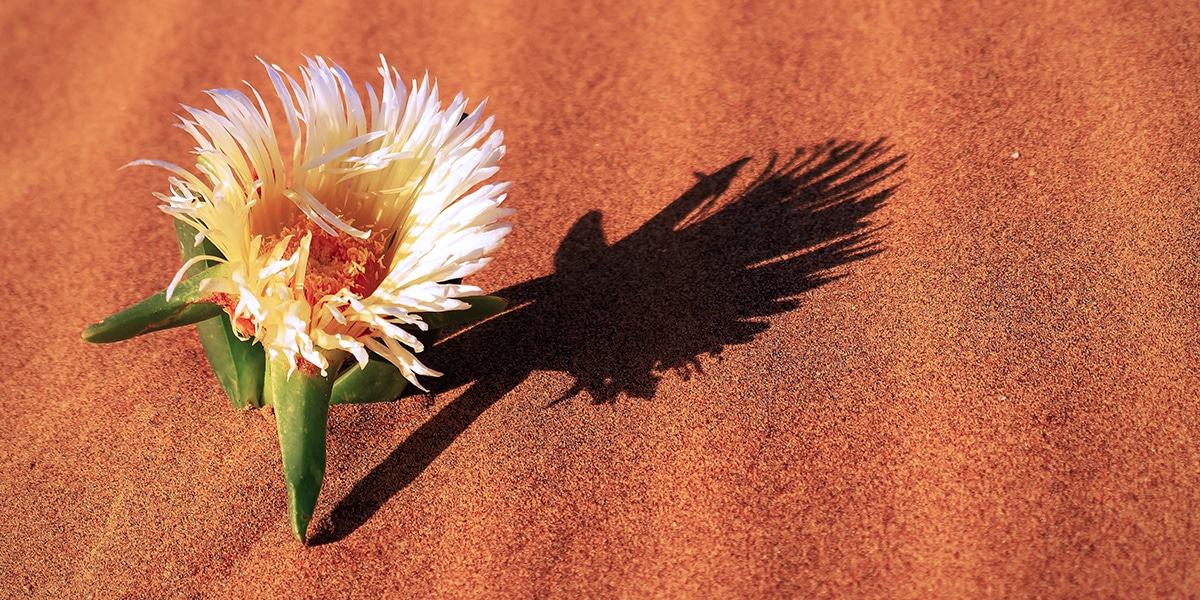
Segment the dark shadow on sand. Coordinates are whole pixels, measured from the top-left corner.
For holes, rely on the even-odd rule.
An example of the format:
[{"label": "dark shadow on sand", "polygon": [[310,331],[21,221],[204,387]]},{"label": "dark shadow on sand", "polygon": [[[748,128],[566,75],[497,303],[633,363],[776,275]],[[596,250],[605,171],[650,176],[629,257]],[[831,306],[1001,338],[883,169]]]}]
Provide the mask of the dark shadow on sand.
[{"label": "dark shadow on sand", "polygon": [[612,245],[604,240],[600,212],[592,211],[575,222],[556,252],[554,274],[497,291],[513,309],[435,346],[422,360],[431,366],[454,365],[443,379],[429,382],[438,390],[470,384],[466,391],[422,425],[336,504],[329,519],[320,523],[311,543],[320,544],[341,540],[365,523],[380,507],[422,473],[480,415],[537,370],[561,371],[574,377],[574,385],[551,405],[585,394],[595,403],[612,403],[620,396],[653,399],[663,373],[674,370],[687,376],[700,371],[700,356],[717,356],[728,346],[748,343],[770,326],[768,317],[796,309],[801,294],[846,274],[838,268],[882,251],[869,218],[895,190],[897,184],[886,181],[903,168],[906,161],[881,139],[872,143],[832,141],[798,150],[786,161],[775,157],[731,198],[724,197],[750,159],[745,157],[707,175],[698,173],[695,185],[636,231]]}]

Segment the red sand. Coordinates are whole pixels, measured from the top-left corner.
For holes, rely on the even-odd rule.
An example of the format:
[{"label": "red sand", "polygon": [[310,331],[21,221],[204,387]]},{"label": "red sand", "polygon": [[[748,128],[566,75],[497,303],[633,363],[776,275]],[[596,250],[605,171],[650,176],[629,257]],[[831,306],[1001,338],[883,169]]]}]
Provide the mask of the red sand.
[{"label": "red sand", "polygon": [[[446,2],[412,8],[309,1],[301,8],[192,2],[77,3],[40,0],[0,5],[0,302],[5,343],[0,362],[0,597],[524,597],[809,597],[1176,597],[1200,595],[1200,264],[1200,6],[1193,1],[1044,3],[811,2],[664,6]],[[207,106],[202,89],[268,83],[254,55],[291,68],[307,53],[334,57],[359,81],[372,79],[380,52],[407,77],[438,76],[443,91],[489,98],[509,146],[501,177],[512,182],[517,231],[475,284],[531,304],[443,343],[427,359],[448,374],[435,395],[332,411],[329,473],[312,530],[321,544],[303,548],[289,536],[277,443],[270,418],[229,409],[190,328],[100,347],[79,341],[84,326],[165,286],[178,264],[171,227],[151,194],[166,189],[163,171],[118,167],[142,157],[187,162],[190,138],[170,125],[180,103]],[[877,155],[828,153],[827,140],[870,143],[886,137]],[[797,148],[806,148],[798,172],[780,171]],[[680,227],[694,207],[710,216]]]}]

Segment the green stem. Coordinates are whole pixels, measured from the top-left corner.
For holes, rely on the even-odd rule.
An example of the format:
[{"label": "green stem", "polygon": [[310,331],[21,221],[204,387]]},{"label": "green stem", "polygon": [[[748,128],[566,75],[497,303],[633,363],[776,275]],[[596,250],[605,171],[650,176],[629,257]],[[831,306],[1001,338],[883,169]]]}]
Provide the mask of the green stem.
[{"label": "green stem", "polygon": [[330,375],[325,378],[318,373],[310,375],[298,369],[289,375],[289,362],[282,356],[267,360],[264,390],[265,401],[274,406],[288,496],[289,515],[293,533],[297,539],[306,543],[308,526],[314,511],[324,477],[326,461],[326,435],[329,401],[334,377],[344,355],[339,353],[335,356],[327,356],[331,364],[327,370]]}]

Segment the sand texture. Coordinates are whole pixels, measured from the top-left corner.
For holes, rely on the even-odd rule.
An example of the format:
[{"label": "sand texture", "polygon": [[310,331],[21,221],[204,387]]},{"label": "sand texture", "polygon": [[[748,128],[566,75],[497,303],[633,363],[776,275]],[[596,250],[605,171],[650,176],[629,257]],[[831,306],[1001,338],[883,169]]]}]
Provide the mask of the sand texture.
[{"label": "sand texture", "polygon": [[[1200,5],[1193,0],[1030,2],[559,2],[83,2],[12,0],[0,8],[0,598],[873,597],[886,598],[1195,597],[1200,593]],[[101,346],[80,341],[82,328],[166,286],[179,264],[172,227],[152,194],[168,190],[164,170],[119,167],[140,157],[189,162],[192,139],[173,125],[181,104],[211,108],[206,88],[271,88],[256,55],[293,71],[306,54],[332,57],[358,82],[376,81],[380,53],[407,78],[437,77],[443,95],[487,99],[508,144],[499,179],[513,181],[514,234],[473,284],[514,301],[510,312],[449,337],[423,357],[448,375],[396,403],[332,409],[328,474],[306,548],[290,536],[277,438],[271,416],[230,410],[191,327]]]}]

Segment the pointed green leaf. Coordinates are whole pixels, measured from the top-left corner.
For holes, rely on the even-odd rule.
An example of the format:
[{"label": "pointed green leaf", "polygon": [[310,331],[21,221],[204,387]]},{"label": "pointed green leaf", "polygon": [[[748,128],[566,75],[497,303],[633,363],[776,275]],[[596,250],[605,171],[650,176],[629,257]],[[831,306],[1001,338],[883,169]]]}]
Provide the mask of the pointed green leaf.
[{"label": "pointed green leaf", "polygon": [[[228,315],[222,311],[219,317],[196,323],[197,331],[213,371],[235,410],[262,407],[263,381],[265,365],[265,354],[262,345],[239,339],[234,335]],[[184,262],[198,255],[221,256],[219,250],[206,238],[198,247],[194,242],[197,231],[188,224],[176,219],[175,224],[180,252]],[[197,265],[191,268],[188,274],[204,267]]]},{"label": "pointed green leaf", "polygon": [[95,343],[109,343],[123,340],[151,332],[195,323],[209,319],[222,313],[222,307],[207,301],[200,289],[201,283],[206,279],[226,276],[229,268],[225,265],[217,265],[183,280],[177,285],[171,298],[167,299],[165,290],[139,303],[88,327],[82,334],[83,340]]},{"label": "pointed green leaf", "polygon": [[265,363],[265,353],[262,346],[251,341],[240,340],[234,335],[228,315],[223,312],[216,318],[197,323],[197,331],[213,371],[235,410],[263,407],[263,382]]},{"label": "pointed green leaf", "polygon": [[507,300],[494,296],[472,296],[459,299],[471,305],[469,309],[424,313],[418,313],[431,329],[441,329],[447,327],[462,325],[482,320],[501,313],[507,308]]},{"label": "pointed green leaf", "polygon": [[[335,381],[330,404],[352,404],[396,401],[407,387],[408,382],[396,367],[386,360],[372,353],[367,364],[361,368],[355,364],[346,369]],[[443,328],[467,324],[487,318],[503,312],[507,307],[506,301],[493,295],[461,298],[472,306],[463,310],[419,314],[429,326],[428,330],[409,329],[426,348],[432,347],[440,337]]]},{"label": "pointed green leaf", "polygon": [[354,404],[396,401],[407,386],[408,382],[394,365],[382,358],[372,354],[367,364],[361,367],[353,363],[335,380],[329,404]]},{"label": "pointed green leaf", "polygon": [[274,408],[288,497],[289,518],[294,536],[302,542],[307,541],[307,531],[322,485],[326,463],[326,442],[328,411],[333,376],[323,377],[318,374],[309,375],[298,369],[293,372],[286,356],[281,355],[267,362],[264,395]]}]

